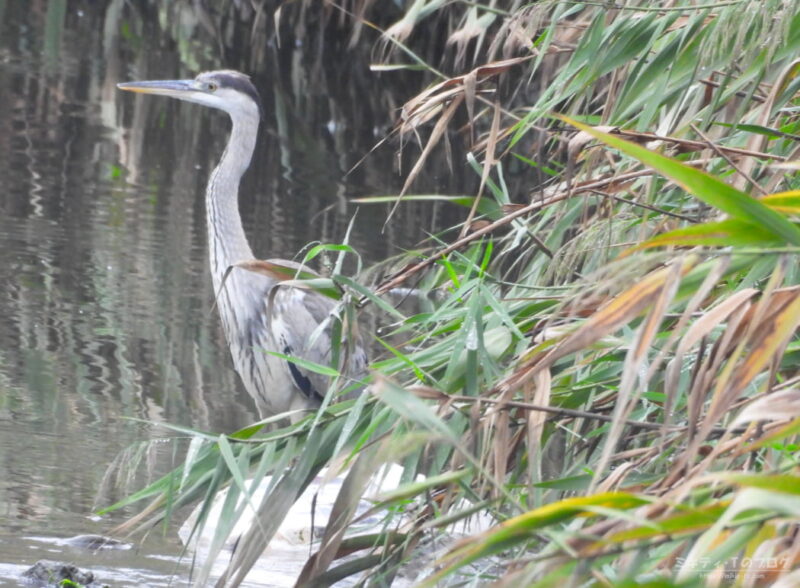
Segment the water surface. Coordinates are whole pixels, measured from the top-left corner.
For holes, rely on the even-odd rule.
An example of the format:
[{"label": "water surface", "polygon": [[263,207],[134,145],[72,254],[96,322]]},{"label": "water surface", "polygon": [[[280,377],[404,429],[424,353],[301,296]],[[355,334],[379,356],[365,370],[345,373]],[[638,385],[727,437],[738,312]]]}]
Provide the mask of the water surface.
[{"label": "water surface", "polygon": [[[151,535],[133,550],[93,554],[66,545],[59,539],[85,533],[105,533],[131,510],[101,519],[91,516],[98,505],[107,505],[166,469],[174,458],[169,431],[146,423],[175,423],[212,431],[231,431],[256,419],[254,409],[231,368],[223,336],[213,309],[207,258],[203,198],[205,181],[225,145],[228,123],[223,115],[162,98],[123,95],[114,89],[118,81],[194,76],[199,70],[225,66],[249,71],[262,92],[267,112],[253,166],[243,185],[242,214],[255,251],[262,257],[295,257],[309,241],[340,242],[356,210],[351,197],[398,192],[401,185],[391,148],[379,151],[352,175],[346,173],[388,129],[397,100],[367,68],[369,50],[346,52],[347,38],[306,39],[292,28],[280,48],[264,31],[258,51],[240,42],[236,30],[259,30],[223,15],[194,11],[201,3],[17,1],[0,0],[0,403],[0,576],[11,586],[19,572],[41,558],[67,560],[96,571],[101,580],[116,585],[167,585],[170,580],[185,581],[188,567],[176,561],[181,549],[173,532]],[[382,234],[385,207],[359,209],[351,243],[368,260],[378,260],[406,248],[442,223],[446,209],[408,205]],[[130,463],[136,457],[137,475],[127,480],[109,473],[111,463]]]}]

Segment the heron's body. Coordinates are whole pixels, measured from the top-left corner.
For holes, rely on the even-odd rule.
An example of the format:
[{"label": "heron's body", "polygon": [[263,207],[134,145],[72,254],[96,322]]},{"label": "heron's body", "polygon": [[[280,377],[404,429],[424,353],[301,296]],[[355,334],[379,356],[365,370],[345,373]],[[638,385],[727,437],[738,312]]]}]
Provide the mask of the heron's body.
[{"label": "heron's body", "polygon": [[[261,113],[260,99],[248,77],[232,70],[202,73],[194,80],[135,82],[118,85],[123,90],[171,96],[225,110],[230,116],[232,123],[230,139],[221,160],[210,176],[206,193],[206,204],[209,253],[214,289],[224,330],[231,352],[235,368],[263,417],[289,411],[316,407],[327,390],[327,380],[267,351],[295,357],[326,365],[330,363],[331,342],[329,325],[331,312],[335,309],[334,301],[310,290],[277,286],[278,281],[241,268],[228,269],[238,262],[253,260],[254,256],[245,234],[238,208],[238,195],[240,179],[249,166],[255,146]],[[363,371],[366,361],[364,351],[356,345],[344,372],[354,376]],[[293,261],[273,260],[281,266],[299,267]]]}]

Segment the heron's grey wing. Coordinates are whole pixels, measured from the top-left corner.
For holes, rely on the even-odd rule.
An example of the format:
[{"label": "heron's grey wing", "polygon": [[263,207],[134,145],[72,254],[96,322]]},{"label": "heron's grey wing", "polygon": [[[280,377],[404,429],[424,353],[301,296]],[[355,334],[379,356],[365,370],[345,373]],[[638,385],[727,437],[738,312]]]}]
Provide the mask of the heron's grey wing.
[{"label": "heron's grey wing", "polygon": [[[331,313],[335,307],[335,302],[315,292],[294,287],[275,285],[276,290],[269,301],[271,330],[275,339],[279,352],[324,366],[329,366],[331,362]],[[297,387],[307,398],[318,401],[324,397],[329,385],[329,378],[288,360],[285,366]]]}]

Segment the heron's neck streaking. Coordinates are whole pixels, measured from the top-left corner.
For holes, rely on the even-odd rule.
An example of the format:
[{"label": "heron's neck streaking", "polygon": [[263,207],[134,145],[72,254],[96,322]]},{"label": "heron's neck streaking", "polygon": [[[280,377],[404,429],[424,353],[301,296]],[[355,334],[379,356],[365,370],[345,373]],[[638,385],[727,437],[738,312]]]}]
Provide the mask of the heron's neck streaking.
[{"label": "heron's neck streaking", "polygon": [[232,129],[230,139],[220,162],[211,174],[206,193],[206,203],[211,267],[215,290],[219,288],[223,275],[229,266],[240,261],[253,259],[253,254],[244,231],[238,205],[238,195],[240,180],[250,163],[255,146],[259,122],[256,117],[232,117]]}]

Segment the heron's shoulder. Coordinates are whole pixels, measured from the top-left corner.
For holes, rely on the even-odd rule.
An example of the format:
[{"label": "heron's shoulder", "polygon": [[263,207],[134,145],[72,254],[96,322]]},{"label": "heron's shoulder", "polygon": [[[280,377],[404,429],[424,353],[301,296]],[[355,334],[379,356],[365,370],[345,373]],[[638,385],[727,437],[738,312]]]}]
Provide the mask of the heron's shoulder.
[{"label": "heron's shoulder", "polygon": [[[278,314],[283,316],[290,321],[297,321],[310,318],[318,323],[324,321],[336,304],[335,301],[313,290],[294,286],[282,287],[280,279],[277,284],[273,283],[269,288],[267,292],[272,308],[272,315]],[[300,279],[319,278],[319,274],[305,265],[292,261],[280,259],[270,259],[266,262],[271,264],[273,269],[278,268],[284,268],[293,274],[297,274]]]},{"label": "heron's shoulder", "polygon": [[318,324],[326,320],[336,306],[336,302],[332,299],[314,291],[295,287],[278,287],[277,291],[271,296],[273,305],[273,316],[277,314],[283,316],[285,320],[291,322],[308,321]]}]

